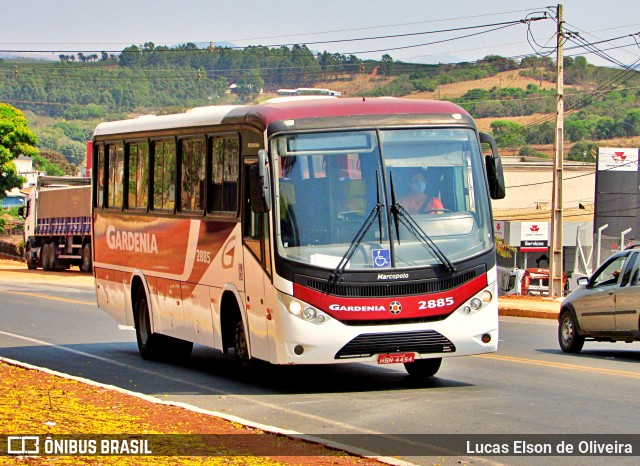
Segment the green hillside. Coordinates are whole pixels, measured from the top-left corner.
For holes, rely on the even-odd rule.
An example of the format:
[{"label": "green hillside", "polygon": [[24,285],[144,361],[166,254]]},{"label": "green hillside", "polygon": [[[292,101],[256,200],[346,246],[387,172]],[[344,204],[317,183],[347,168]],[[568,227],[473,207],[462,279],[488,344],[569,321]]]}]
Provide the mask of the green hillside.
[{"label": "green hillside", "polygon": [[[553,120],[546,116],[524,125],[507,120],[513,117],[554,114],[555,108],[555,64],[551,58],[530,57],[517,60],[492,55],[473,63],[428,65],[400,62],[385,54],[380,61],[362,60],[353,55],[314,53],[304,45],[271,49],[266,47],[249,47],[242,49],[211,47],[200,49],[192,43],[173,48],[157,47],[150,42],[140,46],[131,45],[118,54],[60,55],[58,61],[24,61],[0,60],[0,101],[23,110],[38,137],[38,147],[62,154],[71,164],[82,164],[86,141],[96,123],[144,113],[171,113],[195,106],[256,101],[280,88],[313,87],[330,87],[346,95],[416,97],[439,97],[443,89],[459,84],[465,90],[452,100],[468,110],[474,117],[508,121],[491,124],[501,146],[516,149],[533,144],[547,144],[553,141]],[[584,57],[565,58],[565,137],[572,142],[640,136],[640,94],[637,71],[591,66]],[[518,87],[501,79],[506,71],[530,82]]]}]

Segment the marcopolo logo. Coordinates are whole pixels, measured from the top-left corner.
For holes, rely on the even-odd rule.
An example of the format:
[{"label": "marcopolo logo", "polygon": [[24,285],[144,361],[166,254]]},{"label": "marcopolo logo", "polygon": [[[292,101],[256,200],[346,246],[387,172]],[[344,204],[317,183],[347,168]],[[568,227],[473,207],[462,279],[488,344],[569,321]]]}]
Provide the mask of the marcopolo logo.
[{"label": "marcopolo logo", "polygon": [[408,279],[410,274],[406,273],[402,273],[388,274],[380,273],[376,276],[378,280],[389,280]]},{"label": "marcopolo logo", "polygon": [[106,232],[106,238],[107,246],[113,250],[121,250],[135,252],[151,253],[158,254],[158,248],[155,234],[118,230],[113,225],[108,225]]}]

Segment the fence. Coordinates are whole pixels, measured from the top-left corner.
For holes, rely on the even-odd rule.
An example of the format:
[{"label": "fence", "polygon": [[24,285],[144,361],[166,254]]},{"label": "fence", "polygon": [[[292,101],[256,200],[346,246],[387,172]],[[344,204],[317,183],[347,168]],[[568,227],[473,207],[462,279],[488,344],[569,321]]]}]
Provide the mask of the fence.
[{"label": "fence", "polygon": [[0,254],[13,257],[21,257],[21,251],[19,251],[19,246],[22,242],[23,238],[24,220],[20,219],[8,219],[4,226],[4,230],[0,237]]},{"label": "fence", "polygon": [[24,229],[24,220],[20,219],[12,219],[6,221],[4,228],[3,236],[22,236]]},{"label": "fence", "polygon": [[585,275],[590,275],[604,262],[615,253],[633,244],[636,240],[634,236],[615,237],[602,234],[603,235],[593,234],[593,247],[587,245],[586,234],[592,234],[585,231],[578,234],[578,244],[576,256],[576,261],[575,272]]}]

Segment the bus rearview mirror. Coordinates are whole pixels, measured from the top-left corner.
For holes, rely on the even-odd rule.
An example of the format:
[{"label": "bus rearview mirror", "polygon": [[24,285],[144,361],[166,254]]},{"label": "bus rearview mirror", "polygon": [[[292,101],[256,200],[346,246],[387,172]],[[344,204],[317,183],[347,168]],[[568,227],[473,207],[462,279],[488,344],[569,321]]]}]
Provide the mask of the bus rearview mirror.
[{"label": "bus rearview mirror", "polygon": [[487,178],[491,199],[502,199],[506,196],[506,191],[502,166],[501,159],[498,153],[496,141],[489,133],[479,133],[481,143],[486,143],[490,145],[492,154],[485,156],[485,162],[487,174]]},{"label": "bus rearview mirror", "polygon": [[264,213],[269,211],[271,206],[271,184],[268,166],[268,158],[266,150],[260,150],[258,156],[258,163],[250,167],[249,172],[250,194],[250,200],[251,208],[254,213]]}]

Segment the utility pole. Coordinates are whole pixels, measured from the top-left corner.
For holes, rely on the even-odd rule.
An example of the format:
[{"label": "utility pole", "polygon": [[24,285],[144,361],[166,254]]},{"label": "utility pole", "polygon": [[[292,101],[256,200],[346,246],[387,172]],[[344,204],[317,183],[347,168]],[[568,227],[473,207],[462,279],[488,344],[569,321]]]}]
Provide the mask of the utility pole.
[{"label": "utility pole", "polygon": [[549,296],[554,298],[562,295],[563,289],[563,237],[562,233],[563,227],[563,191],[562,187],[563,177],[564,106],[563,97],[563,8],[562,4],[558,4],[556,17],[557,25],[557,64],[556,87],[556,126],[554,146],[553,180],[552,189],[552,211],[550,241],[550,258],[549,263],[550,271]]}]

